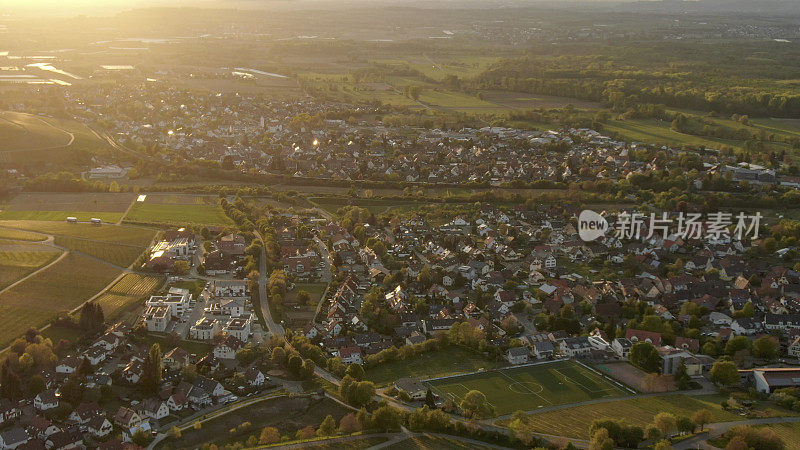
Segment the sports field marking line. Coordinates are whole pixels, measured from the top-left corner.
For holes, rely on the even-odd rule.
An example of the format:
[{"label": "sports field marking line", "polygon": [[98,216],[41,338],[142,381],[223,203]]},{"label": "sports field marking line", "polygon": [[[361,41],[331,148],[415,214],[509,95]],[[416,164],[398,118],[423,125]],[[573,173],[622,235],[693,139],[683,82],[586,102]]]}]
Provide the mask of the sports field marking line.
[{"label": "sports field marking line", "polygon": [[[466,393],[468,393],[472,390],[462,383],[457,383],[459,384],[454,384],[454,386],[459,386],[463,389],[464,389]],[[495,408],[494,404],[490,402],[488,400],[485,402],[493,408]],[[458,396],[459,400],[463,398],[463,397]]]},{"label": "sports field marking line", "polygon": [[614,387],[602,389],[589,389],[588,387],[569,376],[563,373],[558,369],[553,369],[553,371],[564,377],[564,381],[567,381],[573,384],[580,386],[585,392],[590,393],[606,393],[608,396],[608,392],[616,390]]},{"label": "sports field marking line", "polygon": [[[537,393],[532,391],[526,386],[525,386],[530,392],[549,404],[553,406],[553,402],[550,401],[544,397]],[[499,371],[499,373],[514,383],[522,383],[508,375],[502,370]],[[509,390],[511,390],[510,387],[509,385]]]},{"label": "sports field marking line", "polygon": [[445,391],[435,386],[429,384],[429,386],[433,392],[437,393],[440,397],[444,398],[449,396],[452,400],[456,401],[458,400],[454,394],[450,392]]}]

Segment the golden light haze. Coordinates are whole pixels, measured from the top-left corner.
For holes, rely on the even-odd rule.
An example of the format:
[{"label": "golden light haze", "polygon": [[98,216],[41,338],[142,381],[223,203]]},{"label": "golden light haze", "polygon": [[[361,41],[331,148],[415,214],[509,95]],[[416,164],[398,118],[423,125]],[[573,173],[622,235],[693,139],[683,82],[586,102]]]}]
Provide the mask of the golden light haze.
[{"label": "golden light haze", "polygon": [[25,15],[47,15],[72,16],[81,14],[86,15],[104,15],[130,9],[154,6],[200,6],[218,3],[212,0],[172,0],[168,1],[160,0],[0,0],[0,16],[20,14]]}]

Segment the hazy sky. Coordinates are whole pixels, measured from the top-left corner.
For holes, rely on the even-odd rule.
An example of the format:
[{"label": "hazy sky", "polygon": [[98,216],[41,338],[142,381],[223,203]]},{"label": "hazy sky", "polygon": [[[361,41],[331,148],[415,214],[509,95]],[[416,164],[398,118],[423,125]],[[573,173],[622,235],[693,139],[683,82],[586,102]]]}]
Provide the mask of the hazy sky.
[{"label": "hazy sky", "polygon": [[[76,15],[80,14],[89,15],[105,15],[123,10],[152,6],[168,6],[175,7],[188,6],[211,7],[264,8],[330,7],[339,4],[361,4],[374,6],[376,4],[403,4],[408,3],[421,6],[441,5],[474,7],[487,3],[476,0],[365,0],[0,0],[0,15],[9,14],[17,14]],[[553,2],[553,0],[490,0],[491,3],[499,3],[507,5],[527,5],[546,2]],[[631,1],[635,0],[580,0],[584,2],[610,2]],[[571,0],[558,0],[564,2]]]},{"label": "hazy sky", "polygon": [[[0,0],[0,17],[20,15],[31,16],[51,15],[68,16],[83,15],[104,16],[131,9],[155,6],[254,9],[299,9],[312,8],[325,9],[338,7],[355,6],[403,5],[426,8],[489,8],[543,5],[567,8],[573,7],[584,8],[590,5],[601,7],[609,6],[615,10],[614,4],[636,2],[647,9],[658,8],[701,9],[708,13],[737,11],[738,12],[754,11],[777,15],[787,11],[793,15],[800,14],[800,0],[682,0],[644,0]],[[625,5],[621,8],[626,11],[629,6]]]}]

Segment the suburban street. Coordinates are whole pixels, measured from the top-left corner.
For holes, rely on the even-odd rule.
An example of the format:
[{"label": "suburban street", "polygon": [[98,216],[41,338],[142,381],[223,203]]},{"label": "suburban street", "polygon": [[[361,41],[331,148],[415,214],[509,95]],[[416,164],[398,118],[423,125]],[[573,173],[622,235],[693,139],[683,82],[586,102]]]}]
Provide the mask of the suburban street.
[{"label": "suburban street", "polygon": [[256,230],[257,235],[262,244],[261,249],[258,284],[259,294],[259,300],[262,313],[268,330],[270,334],[278,336],[283,336],[285,332],[284,328],[273,320],[269,306],[267,292],[267,287],[269,280],[269,274],[267,274],[266,255],[264,240],[260,233]]}]

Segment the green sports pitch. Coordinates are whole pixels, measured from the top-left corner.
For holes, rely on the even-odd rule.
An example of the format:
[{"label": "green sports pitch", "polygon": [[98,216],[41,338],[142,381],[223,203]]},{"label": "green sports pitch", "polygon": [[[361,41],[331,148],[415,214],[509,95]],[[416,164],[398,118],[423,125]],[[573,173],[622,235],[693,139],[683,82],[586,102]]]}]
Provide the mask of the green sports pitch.
[{"label": "green sports pitch", "polygon": [[504,415],[519,410],[525,411],[601,398],[625,396],[631,394],[622,387],[608,380],[601,375],[573,361],[562,360],[552,362],[508,368],[430,380],[426,381],[434,393],[444,399],[451,399],[458,403],[468,391],[475,390],[482,392],[494,407],[496,415]]}]

